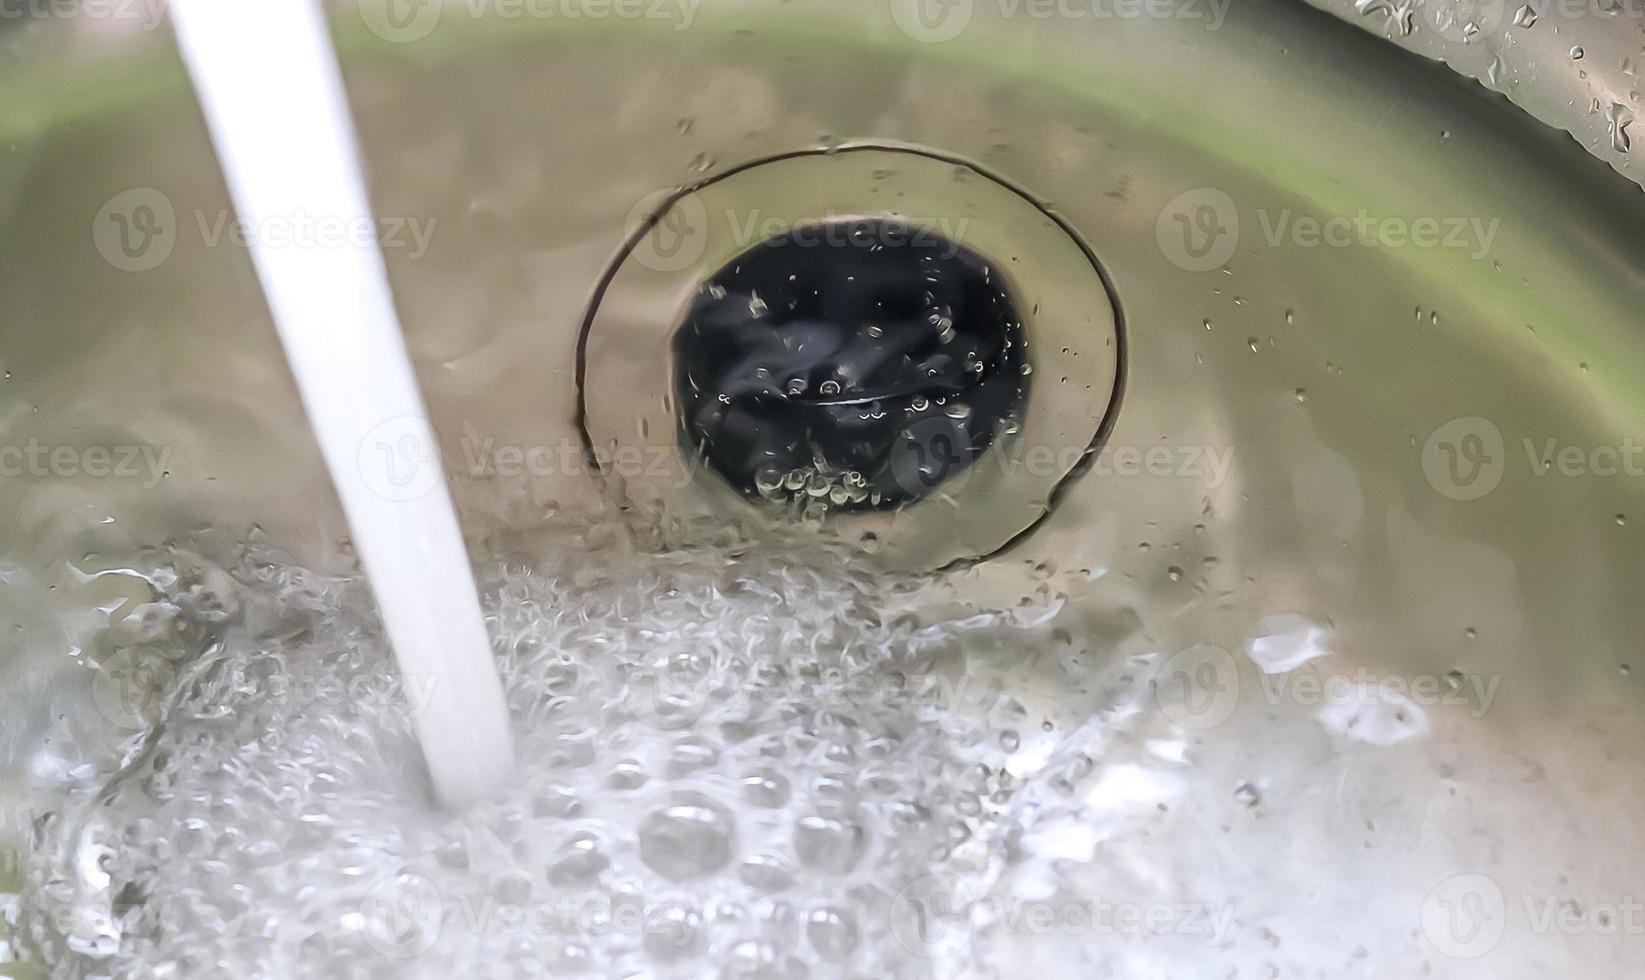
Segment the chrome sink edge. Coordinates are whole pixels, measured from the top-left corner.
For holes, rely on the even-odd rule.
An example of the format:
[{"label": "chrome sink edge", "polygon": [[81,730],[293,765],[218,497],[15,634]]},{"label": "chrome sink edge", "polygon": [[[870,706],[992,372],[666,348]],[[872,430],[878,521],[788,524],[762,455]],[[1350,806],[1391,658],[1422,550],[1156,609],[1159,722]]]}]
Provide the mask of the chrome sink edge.
[{"label": "chrome sink edge", "polygon": [[1304,0],[1308,4],[1348,22],[1392,44],[1438,62],[1512,102],[1539,121],[1569,134],[1578,144],[1633,183],[1645,189],[1645,164],[1640,163],[1645,126],[1635,121],[1641,111],[1640,72],[1645,66],[1645,5],[1638,0]]}]

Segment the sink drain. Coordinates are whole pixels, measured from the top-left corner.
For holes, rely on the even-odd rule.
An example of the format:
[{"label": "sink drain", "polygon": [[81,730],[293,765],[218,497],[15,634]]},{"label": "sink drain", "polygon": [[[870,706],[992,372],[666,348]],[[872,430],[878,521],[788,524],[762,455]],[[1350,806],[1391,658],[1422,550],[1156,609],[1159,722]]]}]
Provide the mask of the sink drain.
[{"label": "sink drain", "polygon": [[1069,230],[1019,191],[969,165],[920,150],[863,146],[796,154],[743,167],[683,192],[653,195],[637,212],[628,242],[598,288],[584,325],[577,362],[583,431],[595,463],[632,497],[654,498],[675,509],[726,513],[755,499],[794,501],[825,512],[846,532],[877,537],[886,555],[907,566],[930,566],[989,555],[1037,523],[1101,440],[1115,407],[1122,360],[1120,320],[1096,260]]},{"label": "sink drain", "polygon": [[674,338],[675,382],[685,435],[720,475],[745,494],[851,509],[895,506],[923,497],[966,469],[1014,419],[1028,383],[1021,322],[1012,298],[987,261],[954,241],[897,222],[867,219],[804,226],[754,246],[707,280]]}]

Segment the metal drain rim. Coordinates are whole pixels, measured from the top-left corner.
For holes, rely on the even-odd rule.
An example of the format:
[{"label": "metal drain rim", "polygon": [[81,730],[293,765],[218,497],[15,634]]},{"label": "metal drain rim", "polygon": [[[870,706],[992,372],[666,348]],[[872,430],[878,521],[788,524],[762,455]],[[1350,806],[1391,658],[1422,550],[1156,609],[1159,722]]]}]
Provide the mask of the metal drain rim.
[{"label": "metal drain rim", "polygon": [[[1045,396],[1064,404],[1036,405],[1032,393],[1024,426],[1042,441],[1006,437],[971,465],[981,470],[984,460],[1017,442],[1030,447],[1049,445],[1075,458],[1058,463],[1048,475],[996,479],[995,495],[934,492],[926,499],[892,511],[833,514],[829,519],[844,535],[874,533],[891,562],[910,567],[949,567],[989,559],[1036,531],[1051,514],[1072,482],[1086,471],[1115,424],[1126,388],[1126,320],[1108,274],[1087,241],[1065,220],[1009,181],[970,161],[922,147],[882,142],[855,142],[833,147],[808,149],[752,160],[686,187],[649,195],[630,217],[630,229],[593,289],[582,320],[576,348],[577,427],[594,471],[609,479],[614,474],[600,451],[632,449],[632,432],[647,433],[644,410],[603,411],[591,402],[591,387],[611,358],[591,364],[591,351],[605,335],[626,329],[636,337],[648,329],[666,350],[686,311],[685,293],[668,303],[669,291],[696,284],[748,246],[703,257],[707,249],[677,267],[653,253],[651,263],[631,261],[660,223],[700,196],[719,193],[749,172],[796,161],[888,158],[886,162],[930,170],[938,164],[956,183],[974,176],[991,204],[1021,212],[1015,220],[998,222],[993,235],[1007,243],[1019,241],[1035,219],[1044,226],[1045,244],[1067,268],[1062,280],[1034,276],[968,234],[966,245],[993,259],[1017,296],[1049,291],[1044,299],[1061,303],[1068,294],[1087,301],[1064,311],[1067,323],[1024,298],[1023,330],[1029,339],[1031,360],[1039,360],[1033,349],[1048,347],[1047,331],[1062,331],[1062,339],[1074,338],[1088,355],[1079,368],[1070,368],[1063,346],[1064,384],[1093,379],[1090,412],[1071,411],[1066,396]],[[625,478],[625,494],[663,499],[686,509],[731,514],[754,506],[716,473],[698,475],[677,430],[676,408],[670,404],[667,427],[687,480],[674,488]],[[851,206],[791,219],[790,226],[817,220],[887,219],[920,223],[920,208],[898,201],[910,211]],[[667,313],[625,325],[610,299],[633,300],[638,293]],[[1053,419],[1086,418],[1065,439],[1051,440],[1046,413]],[[672,393],[674,364],[670,358],[664,373],[635,383]],[[992,520],[993,528],[966,541],[978,503]],[[740,206],[726,211],[784,213],[731,197]],[[970,201],[966,206],[927,208],[924,213],[941,214],[984,208]],[[1029,389],[1056,390],[1058,382],[1041,376]],[[942,199],[919,184],[919,194]]]}]

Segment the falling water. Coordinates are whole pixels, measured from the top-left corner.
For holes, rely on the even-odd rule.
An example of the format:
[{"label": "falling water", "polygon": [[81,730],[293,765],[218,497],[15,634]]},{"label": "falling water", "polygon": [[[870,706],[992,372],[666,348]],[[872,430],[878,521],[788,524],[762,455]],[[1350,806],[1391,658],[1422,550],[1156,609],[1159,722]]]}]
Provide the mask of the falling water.
[{"label": "falling water", "polygon": [[[414,726],[439,797],[459,805],[492,793],[513,769],[511,735],[468,560],[395,312],[378,244],[364,235],[341,241],[271,243],[259,235],[251,254],[303,400],[343,507],[400,669],[408,677],[434,679],[433,698]],[[257,225],[306,213],[324,215],[349,228],[373,227],[341,78],[322,15],[313,0],[255,3],[250,0],[178,0],[171,6],[182,53],[190,71],[241,220]]]}]

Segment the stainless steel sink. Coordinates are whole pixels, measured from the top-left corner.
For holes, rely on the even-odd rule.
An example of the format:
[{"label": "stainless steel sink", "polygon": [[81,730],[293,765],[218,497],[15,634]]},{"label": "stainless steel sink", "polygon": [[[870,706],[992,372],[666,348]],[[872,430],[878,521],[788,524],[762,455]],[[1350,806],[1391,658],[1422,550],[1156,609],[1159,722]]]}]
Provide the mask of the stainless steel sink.
[{"label": "stainless steel sink", "polygon": [[[902,216],[1056,225],[1096,263],[1077,275],[1037,253],[994,257],[1021,289],[1059,297],[1105,324],[1081,365],[1108,358],[1074,424],[995,445],[988,456],[1024,471],[1035,446],[1051,451],[1037,476],[842,522],[907,567],[947,566],[969,602],[1010,607],[1055,572],[1082,649],[1153,678],[1152,737],[1186,746],[1179,783],[1096,861],[1165,895],[1196,881],[1239,907],[1236,938],[1181,954],[1178,976],[1645,977],[1642,660],[1645,502],[1645,205],[1637,128],[1642,27],[1639,5],[1488,4],[1163,0],[1159,3],[827,0],[441,5],[339,4],[334,18],[394,287],[468,532],[483,545],[528,509],[592,507],[614,480],[714,514],[757,508],[712,479],[672,481],[693,459],[667,424],[664,346],[688,284],[718,253],[636,283],[633,304],[613,312],[601,287],[690,190],[711,203],[696,219],[716,236],[788,213],[782,180],[738,192],[731,174],[798,153],[822,161],[824,187],[860,153],[913,154],[1013,190],[1031,219],[947,201]],[[311,563],[336,567],[345,532],[167,30],[89,9],[78,16],[24,15],[0,27],[0,464],[1,799],[18,856],[33,813],[116,758],[120,728],[95,709],[83,610],[142,599],[136,581],[69,571],[208,528],[258,532]],[[1025,706],[1056,706],[1074,696],[1030,661],[997,668]],[[1148,976],[1135,937],[1103,936],[1091,976]],[[614,475],[584,461],[587,443],[630,443],[649,468]],[[1034,346],[1036,391],[1057,392],[1061,343]],[[870,215],[898,210],[840,178],[839,209]],[[0,941],[0,975],[51,975]],[[580,345],[594,374],[624,380],[581,391]],[[625,318],[621,331],[584,335],[602,316]],[[1303,664],[1310,628],[1326,653]],[[1039,947],[1022,935],[1021,976]]]}]

